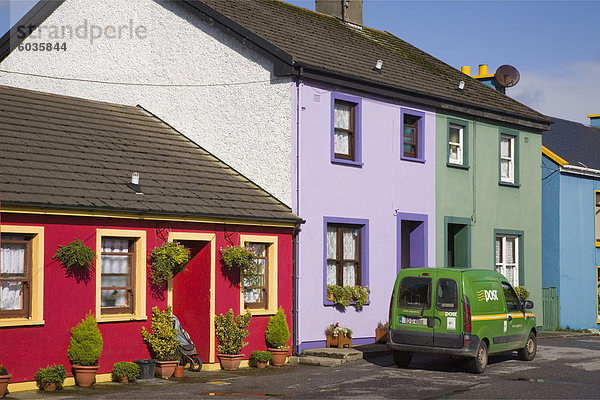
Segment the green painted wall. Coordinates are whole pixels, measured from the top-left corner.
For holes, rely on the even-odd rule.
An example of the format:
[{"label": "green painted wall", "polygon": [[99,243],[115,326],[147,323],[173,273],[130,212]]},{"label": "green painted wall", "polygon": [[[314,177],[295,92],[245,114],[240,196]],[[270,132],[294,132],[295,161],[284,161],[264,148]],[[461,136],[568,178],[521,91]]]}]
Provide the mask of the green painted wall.
[{"label": "green painted wall", "polygon": [[[499,160],[500,126],[438,114],[436,120],[436,260],[437,267],[444,267],[446,263],[446,221],[470,220],[470,263],[467,267],[495,270],[495,231],[523,231],[520,247],[520,284],[526,286],[531,293],[530,299],[534,301],[538,326],[542,324],[541,240],[541,134],[525,131],[506,130],[517,135],[518,159],[518,177],[519,187],[504,186],[499,184],[500,179]],[[448,167],[448,131],[449,117],[453,122],[462,121],[467,127],[467,168]]]}]

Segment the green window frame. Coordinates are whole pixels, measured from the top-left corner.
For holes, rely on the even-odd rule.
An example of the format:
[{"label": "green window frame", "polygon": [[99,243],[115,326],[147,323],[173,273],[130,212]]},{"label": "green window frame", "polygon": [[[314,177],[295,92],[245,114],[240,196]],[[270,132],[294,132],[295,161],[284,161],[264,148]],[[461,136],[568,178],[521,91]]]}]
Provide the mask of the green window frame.
[{"label": "green window frame", "polygon": [[466,121],[452,118],[447,118],[447,148],[446,165],[449,167],[464,169],[469,169],[469,137],[468,122]]},{"label": "green window frame", "polygon": [[498,181],[501,186],[520,187],[519,176],[519,132],[517,131],[503,128],[499,130],[498,145]]}]

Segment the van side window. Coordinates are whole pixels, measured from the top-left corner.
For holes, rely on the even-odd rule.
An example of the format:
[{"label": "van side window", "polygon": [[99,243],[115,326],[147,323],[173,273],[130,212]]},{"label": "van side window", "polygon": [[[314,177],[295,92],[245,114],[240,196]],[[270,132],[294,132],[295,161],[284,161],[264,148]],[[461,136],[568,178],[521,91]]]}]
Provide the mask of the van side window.
[{"label": "van side window", "polygon": [[507,307],[507,312],[518,311],[522,311],[520,302],[516,294],[511,286],[507,283],[503,282],[502,284],[504,295],[506,301]]},{"label": "van side window", "polygon": [[458,286],[455,280],[451,279],[442,278],[438,280],[436,292],[436,309],[443,311],[454,311],[458,310]]},{"label": "van side window", "polygon": [[401,282],[398,299],[398,306],[401,307],[408,308],[429,309],[431,304],[431,294],[432,278],[415,277],[404,277]]}]

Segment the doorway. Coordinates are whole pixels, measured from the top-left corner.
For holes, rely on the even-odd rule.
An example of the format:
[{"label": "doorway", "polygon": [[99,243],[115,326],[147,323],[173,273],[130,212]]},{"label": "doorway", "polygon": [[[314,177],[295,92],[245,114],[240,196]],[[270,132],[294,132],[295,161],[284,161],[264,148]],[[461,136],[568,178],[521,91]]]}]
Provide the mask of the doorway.
[{"label": "doorway", "polygon": [[470,258],[470,220],[462,218],[452,218],[446,217],[445,225],[446,237],[446,267],[471,267]]},{"label": "doorway", "polygon": [[419,214],[404,214],[398,214],[398,263],[397,270],[408,268],[423,267],[428,267],[427,254],[427,215]]}]

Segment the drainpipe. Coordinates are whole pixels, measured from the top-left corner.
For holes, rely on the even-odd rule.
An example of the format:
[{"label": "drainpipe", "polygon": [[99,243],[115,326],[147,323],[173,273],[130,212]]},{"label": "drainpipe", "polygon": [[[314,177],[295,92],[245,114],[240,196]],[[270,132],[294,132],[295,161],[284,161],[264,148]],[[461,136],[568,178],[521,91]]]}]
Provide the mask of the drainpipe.
[{"label": "drainpipe", "polygon": [[[299,333],[298,331],[299,321],[298,290],[299,276],[298,257],[300,224],[298,224],[294,230],[293,239],[293,303],[292,312],[293,316],[292,323],[292,332],[293,354],[299,354]],[[301,67],[299,76],[296,81],[296,140],[296,152],[295,156],[296,182],[295,192],[296,200],[296,215],[300,216],[300,203],[299,182],[300,176],[299,169],[300,155],[299,157],[300,147],[300,142],[299,138],[300,134],[300,97],[301,79],[303,72],[303,68]]]},{"label": "drainpipe", "polygon": [[476,210],[476,173],[477,169],[476,164],[476,153],[477,155],[476,146],[476,140],[477,122],[475,119],[473,122],[473,149],[472,153],[473,155],[472,182],[473,198],[472,217],[471,217],[473,226],[476,222],[476,217],[477,219]]}]

